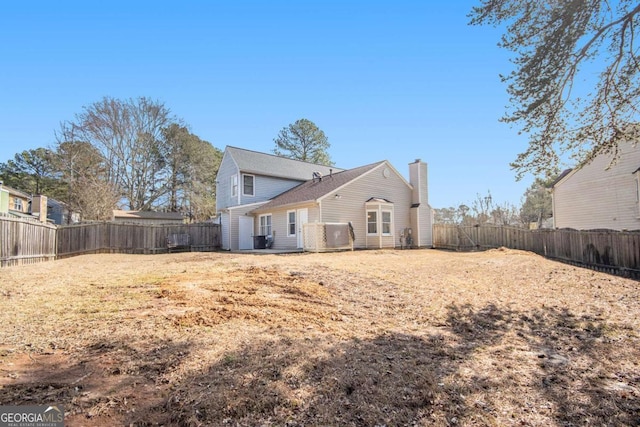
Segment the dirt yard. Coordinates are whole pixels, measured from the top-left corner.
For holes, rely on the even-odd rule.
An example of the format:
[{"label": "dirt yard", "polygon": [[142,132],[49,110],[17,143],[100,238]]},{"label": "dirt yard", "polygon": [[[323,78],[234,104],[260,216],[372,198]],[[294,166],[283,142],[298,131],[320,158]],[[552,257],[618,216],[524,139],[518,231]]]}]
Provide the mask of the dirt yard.
[{"label": "dirt yard", "polygon": [[66,411],[66,426],[330,426],[523,426],[640,426],[640,283],[555,262],[521,251],[495,250],[482,253],[451,253],[432,250],[370,251],[324,254],[254,255],[219,253],[187,253],[155,256],[93,255],[0,270],[0,404],[61,404]]}]

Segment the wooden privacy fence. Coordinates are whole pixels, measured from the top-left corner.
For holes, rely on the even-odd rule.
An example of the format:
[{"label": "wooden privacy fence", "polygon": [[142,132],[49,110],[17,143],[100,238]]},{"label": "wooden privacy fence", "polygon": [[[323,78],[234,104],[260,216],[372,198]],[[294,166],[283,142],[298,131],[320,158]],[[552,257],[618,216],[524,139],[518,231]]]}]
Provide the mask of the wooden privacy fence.
[{"label": "wooden privacy fence", "polygon": [[152,224],[154,225],[100,222],[58,227],[29,220],[0,216],[0,267],[23,264],[90,253],[116,253],[149,254],[164,253],[168,251],[167,238],[170,234],[189,235],[190,249],[197,251],[212,251],[220,247],[220,225],[211,223],[185,224]]},{"label": "wooden privacy fence", "polygon": [[56,226],[32,220],[17,218],[0,216],[0,267],[34,263],[43,261],[56,259]]},{"label": "wooden privacy fence", "polygon": [[458,250],[481,250],[502,247],[531,251],[549,258],[629,277],[640,279],[640,231],[588,230],[559,229],[555,230],[528,230],[515,227],[486,225],[478,226],[464,226],[437,224],[433,228],[433,239],[435,248]]},{"label": "wooden privacy fence", "polygon": [[102,222],[59,227],[57,239],[57,256],[60,258],[88,253],[116,253],[149,254],[166,253],[168,250],[167,237],[172,234],[189,234],[191,249],[197,251],[211,251],[219,247],[220,239],[219,225],[211,223],[185,224],[155,224],[151,225]]}]

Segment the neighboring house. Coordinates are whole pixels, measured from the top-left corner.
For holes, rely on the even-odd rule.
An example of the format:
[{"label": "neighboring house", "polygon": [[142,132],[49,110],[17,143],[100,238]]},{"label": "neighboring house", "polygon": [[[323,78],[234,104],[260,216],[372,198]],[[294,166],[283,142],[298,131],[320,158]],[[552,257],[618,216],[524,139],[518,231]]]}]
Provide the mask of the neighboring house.
[{"label": "neighboring house", "polygon": [[3,185],[0,182],[0,214],[6,214],[25,218],[34,219],[44,222],[53,223],[59,225],[64,224],[75,223],[79,221],[79,214],[71,212],[64,203],[43,195],[31,196],[25,193]]},{"label": "neighboring house", "polygon": [[0,215],[8,215],[9,207],[9,191],[4,187],[3,186],[1,182],[0,183]]},{"label": "neighboring house", "polygon": [[116,222],[140,224],[180,224],[184,223],[184,219],[181,213],[177,212],[165,212],[143,211],[136,211],[114,210],[113,213],[113,221]]},{"label": "neighboring house", "polygon": [[410,165],[410,183],[386,160],[348,170],[312,164],[267,154],[227,146],[217,177],[218,210],[221,219],[222,248],[228,250],[249,249],[253,248],[253,236],[272,235],[274,249],[294,249],[303,247],[303,223],[352,223],[355,248],[393,248],[401,245],[400,238],[405,229],[411,228],[414,246],[426,247],[432,245],[431,210],[428,204],[427,177],[427,165],[418,160]]},{"label": "neighboring house", "polygon": [[[48,221],[57,225],[65,225],[78,223],[80,220],[80,213],[71,211],[66,203],[53,199],[49,198],[45,199],[46,203],[46,216]],[[32,204],[32,213],[36,214],[35,210],[40,203],[38,203],[38,198],[43,196],[34,196]]]},{"label": "neighboring house", "polygon": [[29,213],[31,195],[7,186],[0,183],[0,212],[19,217],[33,218]]},{"label": "neighboring house", "polygon": [[612,156],[604,155],[597,156],[593,161],[561,174],[552,187],[553,214],[555,228],[635,230],[640,229],[640,145],[621,144],[619,158],[612,164]]}]

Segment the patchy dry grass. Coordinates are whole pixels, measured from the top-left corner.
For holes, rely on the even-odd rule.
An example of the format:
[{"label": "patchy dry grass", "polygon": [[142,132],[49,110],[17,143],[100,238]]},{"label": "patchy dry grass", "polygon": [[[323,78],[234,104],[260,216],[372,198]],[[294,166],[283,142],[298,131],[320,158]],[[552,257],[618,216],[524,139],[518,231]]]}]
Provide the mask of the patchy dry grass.
[{"label": "patchy dry grass", "polygon": [[640,286],[637,282],[556,263],[525,252],[504,250],[464,254],[424,250],[416,251],[377,251],[297,255],[179,254],[150,256],[96,255],[0,270],[0,404],[63,404],[69,426],[152,425],[308,426],[313,425],[367,426],[490,425],[568,426],[573,425],[640,426]]}]

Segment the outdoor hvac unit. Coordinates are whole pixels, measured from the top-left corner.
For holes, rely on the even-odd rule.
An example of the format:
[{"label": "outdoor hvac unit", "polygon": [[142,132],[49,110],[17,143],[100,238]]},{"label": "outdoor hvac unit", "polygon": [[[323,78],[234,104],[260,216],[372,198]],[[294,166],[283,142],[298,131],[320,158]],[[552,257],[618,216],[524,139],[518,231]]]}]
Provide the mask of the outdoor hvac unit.
[{"label": "outdoor hvac unit", "polygon": [[311,251],[348,250],[353,250],[353,244],[354,238],[352,225],[348,223],[308,223],[303,225],[304,246],[304,250]]},{"label": "outdoor hvac unit", "polygon": [[411,248],[413,245],[412,229],[408,227],[401,231],[400,236],[401,249],[407,248]]}]

